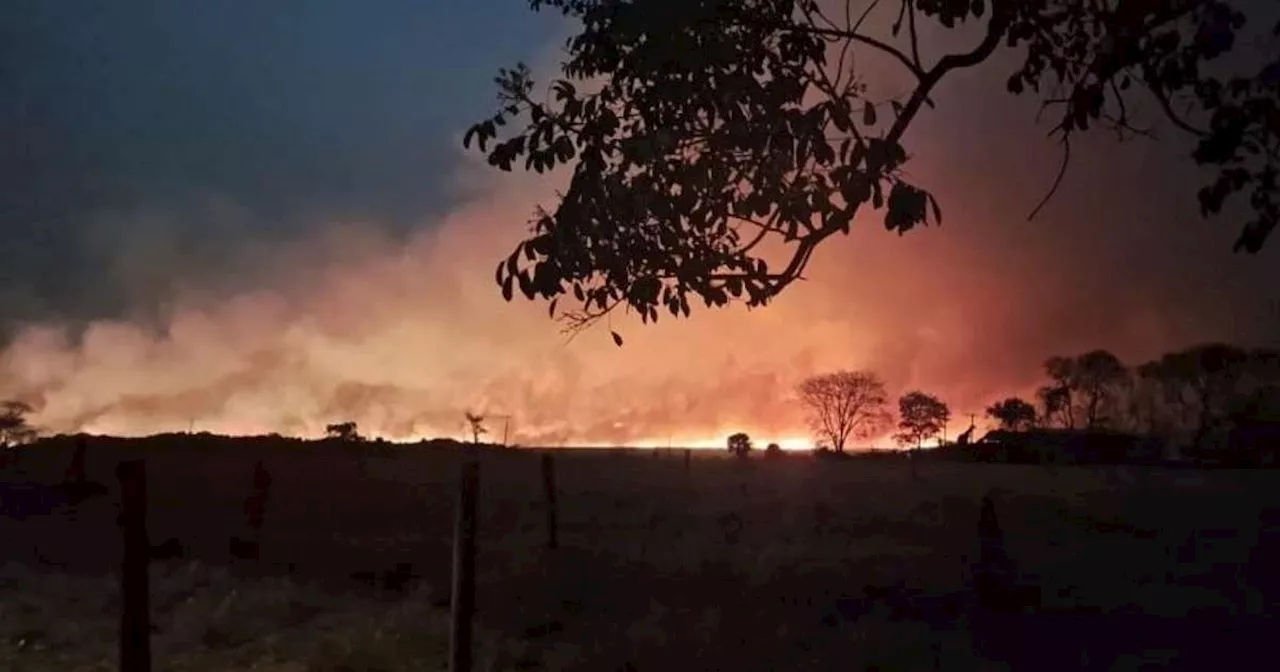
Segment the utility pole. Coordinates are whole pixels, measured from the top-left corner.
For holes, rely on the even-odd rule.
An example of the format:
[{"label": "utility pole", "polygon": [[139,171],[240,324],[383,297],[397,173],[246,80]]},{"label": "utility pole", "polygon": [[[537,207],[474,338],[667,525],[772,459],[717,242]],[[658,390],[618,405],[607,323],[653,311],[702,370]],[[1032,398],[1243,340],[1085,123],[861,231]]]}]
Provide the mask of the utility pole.
[{"label": "utility pole", "polygon": [[504,447],[508,446],[510,420],[512,416],[509,414],[491,414],[487,417],[498,419],[502,419],[504,423],[502,441],[501,445]]},{"label": "utility pole", "polygon": [[504,415],[503,418],[504,422],[503,441],[502,445],[505,447],[508,445],[509,431],[510,415]]}]

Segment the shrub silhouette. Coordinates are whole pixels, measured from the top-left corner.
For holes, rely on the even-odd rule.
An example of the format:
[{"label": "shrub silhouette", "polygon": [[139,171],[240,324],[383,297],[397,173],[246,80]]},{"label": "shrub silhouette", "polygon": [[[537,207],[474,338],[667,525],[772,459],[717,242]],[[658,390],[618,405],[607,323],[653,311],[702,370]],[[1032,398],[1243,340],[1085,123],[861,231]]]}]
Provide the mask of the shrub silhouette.
[{"label": "shrub silhouette", "polygon": [[750,437],[745,433],[739,432],[728,437],[728,451],[734,456],[740,458],[746,458],[752,448]]}]

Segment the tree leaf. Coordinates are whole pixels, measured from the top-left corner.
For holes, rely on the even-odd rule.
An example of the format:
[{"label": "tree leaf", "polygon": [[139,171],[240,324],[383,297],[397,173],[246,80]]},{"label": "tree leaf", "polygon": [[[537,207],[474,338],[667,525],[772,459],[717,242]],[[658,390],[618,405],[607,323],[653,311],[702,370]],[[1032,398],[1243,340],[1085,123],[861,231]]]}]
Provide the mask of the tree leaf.
[{"label": "tree leaf", "polygon": [[610,331],[611,335],[614,342],[616,346],[621,347],[623,344],[623,340],[621,336],[615,331]]},{"label": "tree leaf", "polygon": [[942,213],[939,205],[935,197],[931,194],[927,194],[927,197],[933,212],[934,218],[938,225],[942,225]]},{"label": "tree leaf", "polygon": [[863,117],[863,124],[870,126],[875,125],[877,118],[875,107],[871,101],[866,101],[864,106]]}]

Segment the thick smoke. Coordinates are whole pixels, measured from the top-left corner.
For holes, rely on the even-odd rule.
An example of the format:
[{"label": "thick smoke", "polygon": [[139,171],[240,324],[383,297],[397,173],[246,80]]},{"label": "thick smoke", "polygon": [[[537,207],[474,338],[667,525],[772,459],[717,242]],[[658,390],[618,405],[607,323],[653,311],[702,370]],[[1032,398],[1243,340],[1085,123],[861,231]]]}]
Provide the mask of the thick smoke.
[{"label": "thick smoke", "polygon": [[[792,390],[804,376],[840,368],[876,370],[896,393],[917,387],[940,395],[953,406],[952,435],[997,397],[1034,390],[1045,357],[1107,346],[1132,363],[1198,340],[1276,341],[1274,250],[1256,258],[1230,255],[1233,223],[1200,221],[1194,214],[1197,177],[1181,159],[1185,148],[1174,143],[1119,146],[1102,138],[1078,147],[1068,178],[1044,215],[1028,223],[1025,216],[1052,182],[1058,154],[1034,123],[1035,103],[1004,97],[1000,66],[945,85],[939,111],[921,121],[908,138],[912,178],[936,193],[944,208],[945,225],[899,237],[884,231],[876,212],[861,217],[850,237],[826,243],[802,281],[764,310],[695,311],[692,319],[645,326],[625,316],[567,342],[541,304],[504,303],[493,281],[493,268],[518,240],[535,203],[551,204],[558,178],[498,175],[473,156],[459,160],[458,207],[400,239],[358,222],[323,222],[323,233],[299,242],[269,244],[247,262],[228,265],[230,275],[253,268],[251,289],[226,290],[235,283],[184,279],[180,257],[141,252],[128,256],[129,275],[173,287],[162,302],[136,306],[127,316],[81,326],[51,322],[24,325],[0,358],[0,394],[33,403],[35,423],[47,432],[83,431],[130,435],[178,430],[315,435],[328,423],[354,419],[363,433],[397,439],[465,435],[464,412],[484,412],[495,435],[509,415],[510,441],[526,445],[721,443],[728,433],[745,429],[760,443],[808,434]],[[610,326],[626,339],[618,349],[608,335]]]}]

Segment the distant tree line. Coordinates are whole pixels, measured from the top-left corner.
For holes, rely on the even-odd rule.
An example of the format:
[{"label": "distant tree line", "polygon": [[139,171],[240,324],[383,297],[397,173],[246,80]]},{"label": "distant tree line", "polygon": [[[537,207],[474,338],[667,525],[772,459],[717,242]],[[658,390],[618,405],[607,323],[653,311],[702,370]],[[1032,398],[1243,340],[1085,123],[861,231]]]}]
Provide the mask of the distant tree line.
[{"label": "distant tree line", "polygon": [[[1047,382],[1037,390],[1033,401],[1014,396],[996,401],[986,408],[986,414],[1000,429],[984,445],[998,439],[1061,443],[1065,438],[1088,449],[1109,443],[1125,454],[1127,442],[1149,452],[1156,446],[1161,457],[1170,452],[1197,461],[1244,465],[1273,462],[1280,449],[1280,349],[1249,348],[1223,343],[1204,343],[1169,353],[1134,367],[1107,350],[1099,349],[1076,355],[1049,357],[1043,366]],[[916,389],[902,394],[893,410],[885,382],[871,370],[825,372],[802,381],[797,391],[819,450],[844,454],[851,443],[885,435],[897,425],[893,437],[900,446],[916,451],[943,435],[952,413],[943,399]],[[729,452],[744,457],[750,450],[750,437],[740,432],[729,439]],[[961,436],[957,444],[970,444],[971,430]]]},{"label": "distant tree line", "polygon": [[1223,343],[1204,343],[1169,353],[1136,366],[1129,366],[1107,350],[1096,350],[1073,356],[1051,356],[1043,365],[1049,382],[1036,391],[1036,405],[1013,396],[989,407],[986,413],[1007,430],[1055,429],[1070,431],[1120,433],[1150,437],[1190,458],[1219,461],[1244,461],[1275,449],[1280,429],[1280,350],[1265,348],[1250,349]]}]

